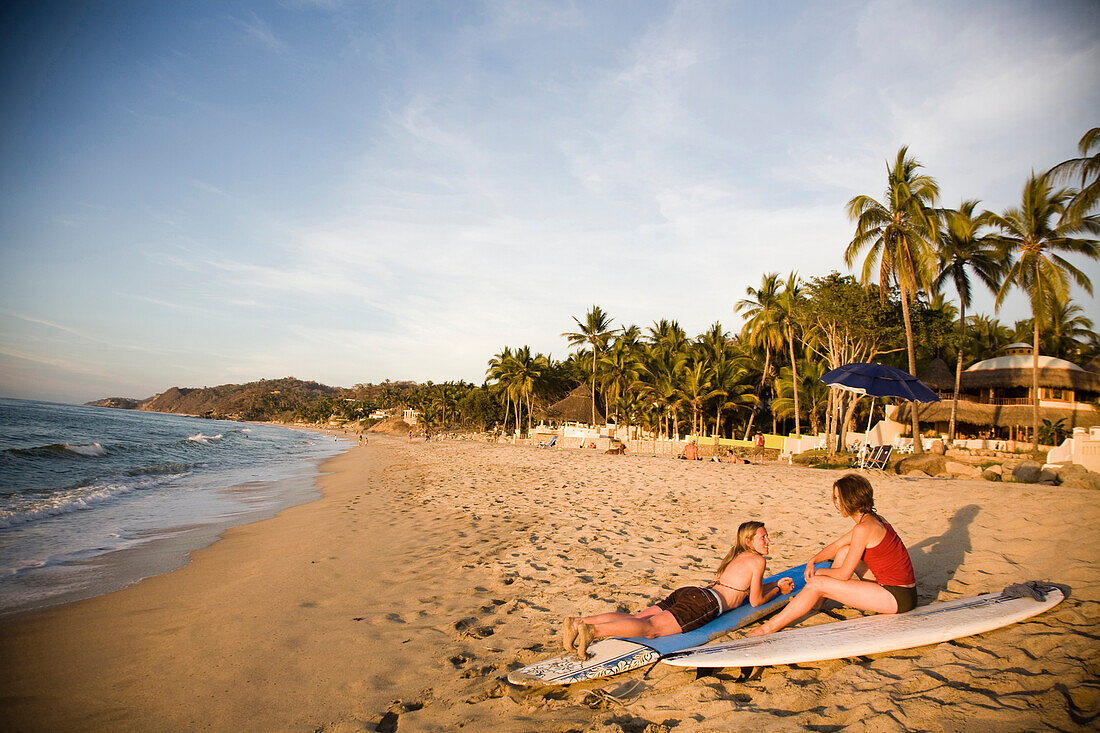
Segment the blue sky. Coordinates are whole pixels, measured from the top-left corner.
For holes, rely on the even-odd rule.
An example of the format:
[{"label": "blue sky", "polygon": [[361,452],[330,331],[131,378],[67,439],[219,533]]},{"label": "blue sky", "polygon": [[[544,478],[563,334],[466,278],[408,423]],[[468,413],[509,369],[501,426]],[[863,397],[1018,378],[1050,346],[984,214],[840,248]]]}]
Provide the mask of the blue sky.
[{"label": "blue sky", "polygon": [[[392,379],[482,381],[487,359],[506,345],[524,345],[563,359],[572,319],[598,303],[621,324],[675,318],[693,335],[717,320],[733,331],[741,325],[732,305],[768,271],[814,276],[845,269],[841,253],[853,234],[843,206],[854,194],[882,195],[886,162],[905,144],[940,183],[945,206],[973,197],[996,211],[1015,204],[1027,175],[1073,156],[1082,133],[1100,123],[1100,6],[1095,3],[844,2],[767,4],[747,2],[286,2],[19,3],[0,17],[0,90],[0,395],[72,401],[291,375],[341,386]],[[998,316],[1007,324],[1028,314],[1022,296],[1012,295]],[[1094,298],[1074,292],[1087,315],[1100,322]],[[1100,288],[1098,263],[1080,263]],[[992,298],[981,296],[977,311],[992,313]]]}]

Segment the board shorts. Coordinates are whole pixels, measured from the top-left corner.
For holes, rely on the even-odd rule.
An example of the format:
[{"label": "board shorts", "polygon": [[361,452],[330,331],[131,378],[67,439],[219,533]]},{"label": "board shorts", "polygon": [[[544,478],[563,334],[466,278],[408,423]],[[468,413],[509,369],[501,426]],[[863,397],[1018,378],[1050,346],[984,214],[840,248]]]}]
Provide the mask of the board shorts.
[{"label": "board shorts", "polygon": [[721,615],[721,609],[718,599],[706,589],[697,587],[682,587],[675,590],[666,598],[656,603],[657,607],[670,612],[678,623],[683,634],[696,629]]},{"label": "board shorts", "polygon": [[891,585],[882,585],[882,587],[892,594],[896,599],[898,606],[897,613],[904,613],[911,610],[917,606],[917,595],[915,587],[911,587]]}]

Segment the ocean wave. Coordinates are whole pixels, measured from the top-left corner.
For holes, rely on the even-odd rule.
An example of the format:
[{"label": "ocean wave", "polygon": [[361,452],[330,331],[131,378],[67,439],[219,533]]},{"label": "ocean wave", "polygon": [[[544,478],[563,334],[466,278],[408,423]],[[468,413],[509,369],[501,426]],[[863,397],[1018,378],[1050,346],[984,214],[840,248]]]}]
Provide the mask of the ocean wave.
[{"label": "ocean wave", "polygon": [[210,436],[205,435],[201,433],[187,437],[187,441],[203,444],[208,444],[212,441],[221,440],[223,436],[221,434]]},{"label": "ocean wave", "polygon": [[134,477],[141,476],[152,475],[175,474],[181,476],[187,475],[196,464],[186,463],[165,463],[137,467],[129,469],[123,472],[125,475]]},{"label": "ocean wave", "polygon": [[136,485],[110,484],[103,486],[85,486],[57,492],[47,497],[19,497],[19,501],[9,508],[0,508],[0,529],[72,512],[89,509],[93,506],[135,491]]},{"label": "ocean wave", "polygon": [[86,444],[55,443],[25,448],[12,448],[4,449],[2,453],[18,456],[32,457],[79,456],[89,458],[96,458],[106,456],[109,450],[97,442]]},{"label": "ocean wave", "polygon": [[64,444],[64,448],[69,451],[85,457],[102,457],[108,452],[98,443],[90,443],[92,444],[76,445]]}]

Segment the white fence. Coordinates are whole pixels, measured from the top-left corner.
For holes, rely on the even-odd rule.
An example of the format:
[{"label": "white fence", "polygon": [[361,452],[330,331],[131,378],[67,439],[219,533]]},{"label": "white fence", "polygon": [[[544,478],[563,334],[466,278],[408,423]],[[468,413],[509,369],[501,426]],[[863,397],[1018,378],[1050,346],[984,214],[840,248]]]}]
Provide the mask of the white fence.
[{"label": "white fence", "polygon": [[1059,446],[1048,452],[1047,463],[1058,463],[1069,461],[1083,466],[1090,471],[1100,472],[1100,427],[1091,427],[1086,430],[1085,428],[1075,428],[1072,437],[1068,438]]}]

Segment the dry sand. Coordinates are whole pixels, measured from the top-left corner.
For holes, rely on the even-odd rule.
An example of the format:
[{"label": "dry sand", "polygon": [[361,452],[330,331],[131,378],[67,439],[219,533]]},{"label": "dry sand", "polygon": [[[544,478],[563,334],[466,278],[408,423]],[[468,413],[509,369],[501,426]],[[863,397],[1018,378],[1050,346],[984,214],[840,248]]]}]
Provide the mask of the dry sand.
[{"label": "dry sand", "polygon": [[744,684],[732,673],[696,680],[693,671],[661,666],[598,682],[540,691],[513,690],[501,680],[508,671],[556,653],[560,617],[621,607],[636,611],[675,586],[705,580],[726,549],[737,523],[751,517],[765,520],[773,537],[770,571],[798,564],[851,525],[832,511],[828,489],[839,473],[781,465],[745,466],[467,442],[429,443],[371,436],[370,442],[324,464],[323,499],[286,510],[275,518],[230,530],[184,568],[110,595],[0,621],[0,720],[13,730],[253,730],[258,731],[449,730],[645,732],[714,730],[1074,730],[1095,728],[1100,710],[1100,595],[1098,494],[1084,490],[872,475],[878,507],[912,549],[921,603],[993,591],[1020,580],[1048,579],[1070,587],[1070,597],[1053,611],[1014,626],[949,643],[864,659],[771,668]]}]

